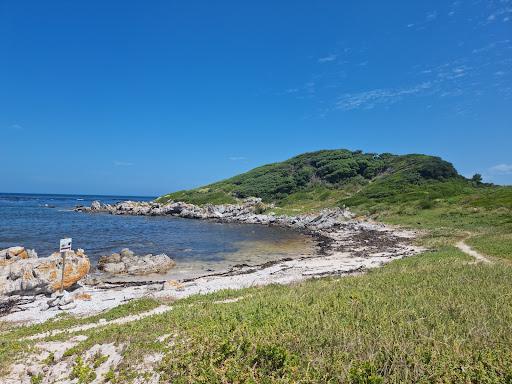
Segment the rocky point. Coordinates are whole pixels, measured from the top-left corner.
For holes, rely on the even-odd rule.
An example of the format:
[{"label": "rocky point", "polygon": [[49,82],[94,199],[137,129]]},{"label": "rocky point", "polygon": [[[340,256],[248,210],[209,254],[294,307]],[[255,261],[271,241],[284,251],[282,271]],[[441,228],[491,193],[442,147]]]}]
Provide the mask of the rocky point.
[{"label": "rocky point", "polygon": [[118,215],[171,216],[195,219],[204,219],[229,223],[233,222],[254,224],[273,225],[291,228],[315,231],[320,230],[329,230],[355,216],[346,208],[335,208],[325,209],[316,214],[291,216],[257,213],[264,208],[273,208],[264,204],[260,198],[248,198],[237,204],[212,205],[208,204],[202,206],[181,202],[171,202],[164,204],[153,202],[147,202],[125,201],[112,205],[94,201],[90,207],[79,206],[74,209],[80,212],[103,212]]},{"label": "rocky point", "polygon": [[67,251],[65,257],[64,271],[62,271],[63,259],[58,251],[47,257],[39,258],[34,250],[26,249],[22,247],[12,247],[5,250],[0,251],[0,296],[23,295],[50,294],[60,289],[61,283],[64,289],[71,287],[86,275],[89,271],[90,267],[90,263],[88,258],[82,250],[72,251]]}]

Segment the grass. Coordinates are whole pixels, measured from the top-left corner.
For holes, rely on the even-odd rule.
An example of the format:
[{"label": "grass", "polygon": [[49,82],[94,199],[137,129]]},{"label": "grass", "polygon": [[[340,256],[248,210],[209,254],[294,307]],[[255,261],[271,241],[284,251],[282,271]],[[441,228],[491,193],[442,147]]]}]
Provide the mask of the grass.
[{"label": "grass", "polygon": [[503,258],[509,261],[512,261],[512,232],[507,232],[498,230],[497,233],[477,236],[470,238],[467,242],[468,244],[476,249],[486,253],[488,255],[497,258]]},{"label": "grass", "polygon": [[315,212],[325,208],[329,208],[335,206],[342,199],[350,195],[346,190],[329,188],[324,186],[315,186],[289,195],[281,200],[274,208],[270,209],[267,213],[272,212],[279,215],[294,215]]},{"label": "grass", "polygon": [[434,247],[442,245],[452,244],[459,239],[467,238],[467,243],[487,255],[510,261],[512,260],[512,187],[483,186],[479,187],[469,186],[465,183],[453,182],[427,184],[420,187],[410,187],[405,191],[399,191],[381,198],[369,197],[365,194],[344,199],[338,204],[346,204],[353,207],[358,214],[369,216],[376,220],[405,227],[423,230],[427,235],[422,240],[423,244]]},{"label": "grass", "polygon": [[[478,383],[512,383],[512,334],[508,331],[512,320],[512,268],[509,264],[473,265],[470,258],[452,247],[443,247],[437,251],[395,262],[362,276],[317,279],[290,286],[271,286],[224,292],[177,301],[170,312],[120,326],[111,326],[85,333],[90,337],[67,353],[79,356],[94,344],[112,342],[127,345],[122,365],[116,373],[118,382],[128,382],[138,374],[134,366],[141,356],[158,352],[164,353],[164,358],[157,368],[165,380],[177,383],[275,382],[328,383],[397,383],[401,382]],[[218,300],[235,296],[245,297],[236,303],[216,304]],[[172,338],[160,343],[157,337],[170,333]]]}]

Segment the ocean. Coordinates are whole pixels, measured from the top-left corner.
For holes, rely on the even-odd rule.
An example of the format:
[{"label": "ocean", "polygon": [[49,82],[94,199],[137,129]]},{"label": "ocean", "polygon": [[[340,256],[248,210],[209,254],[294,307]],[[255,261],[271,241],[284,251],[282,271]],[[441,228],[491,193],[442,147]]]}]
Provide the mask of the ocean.
[{"label": "ocean", "polygon": [[183,272],[192,269],[210,271],[224,268],[237,263],[258,263],[312,252],[313,242],[302,234],[283,228],[243,224],[223,224],[205,221],[168,217],[121,216],[100,213],[93,214],[74,212],[73,208],[77,205],[88,205],[96,199],[108,204],[126,200],[153,200],[149,197],[105,196],[42,194],[18,194],[2,193],[0,197],[0,250],[17,244],[37,251],[39,257],[44,257],[58,250],[60,238],[73,238],[73,249],[83,248],[94,265],[101,255],[107,255],[128,247],[137,254],[165,253],[177,262],[177,269],[183,268]]}]

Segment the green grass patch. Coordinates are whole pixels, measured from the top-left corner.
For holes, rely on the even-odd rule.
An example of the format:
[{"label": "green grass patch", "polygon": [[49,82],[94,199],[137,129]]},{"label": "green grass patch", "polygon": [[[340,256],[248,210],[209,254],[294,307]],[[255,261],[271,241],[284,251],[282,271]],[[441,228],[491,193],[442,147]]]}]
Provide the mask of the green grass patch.
[{"label": "green grass patch", "polygon": [[[376,220],[411,228],[424,230],[427,234],[422,241],[429,246],[435,246],[451,244],[460,239],[469,237],[468,243],[485,254],[498,258],[511,259],[512,251],[512,241],[510,241],[512,232],[512,187],[481,186],[479,187],[469,186],[461,182],[448,181],[441,183],[429,183],[419,187],[408,186],[405,190],[397,190],[393,194],[382,197],[372,197],[364,193],[357,196],[342,200],[339,204],[347,204],[360,214],[369,216]],[[431,203],[426,206],[422,205],[423,200]]]},{"label": "green grass patch", "polygon": [[268,211],[280,215],[295,215],[314,212],[322,209],[336,206],[337,202],[350,195],[346,190],[327,187],[322,185],[316,185],[307,188],[302,191],[296,192],[291,194],[279,201],[276,207]]},{"label": "green grass patch", "polygon": [[156,201],[161,203],[165,203],[169,201],[181,201],[196,205],[213,204],[219,205],[220,204],[232,204],[238,201],[230,194],[222,189],[218,189],[213,186],[189,191],[180,191],[172,193],[159,197]]},{"label": "green grass patch", "polygon": [[497,258],[502,258],[512,262],[512,231],[506,232],[498,230],[494,233],[473,237],[466,241],[469,245],[482,252],[490,256]]}]

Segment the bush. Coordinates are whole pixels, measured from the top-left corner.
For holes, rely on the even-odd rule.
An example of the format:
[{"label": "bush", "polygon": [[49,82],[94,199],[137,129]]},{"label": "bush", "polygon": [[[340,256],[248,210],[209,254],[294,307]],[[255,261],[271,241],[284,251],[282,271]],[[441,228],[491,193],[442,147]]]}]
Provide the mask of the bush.
[{"label": "bush", "polygon": [[262,371],[266,374],[276,374],[281,375],[287,359],[287,354],[286,350],[279,346],[271,345],[265,346],[258,346],[256,350],[256,355],[253,361],[253,365]]},{"label": "bush", "polygon": [[482,182],[482,175],[477,173],[473,175],[471,179],[475,184],[481,184]]},{"label": "bush", "polygon": [[266,210],[267,209],[265,205],[260,203],[257,203],[254,209],[254,213],[257,214],[263,214]]},{"label": "bush", "polygon": [[424,210],[426,209],[430,209],[434,207],[434,201],[430,199],[423,199],[425,200],[421,200],[418,205],[419,205],[419,208]]},{"label": "bush", "polygon": [[[347,190],[351,193],[356,193],[371,180],[379,184],[383,182],[398,188],[412,184],[418,185],[426,181],[432,180],[443,181],[453,178],[461,178],[451,163],[445,161],[438,157],[422,155],[406,155],[400,156],[389,154],[383,154],[365,153],[341,149],[339,150],[326,150],[303,154],[282,162],[265,165],[223,181],[200,188],[188,191],[182,191],[160,197],[157,201],[162,202],[173,200],[178,200],[196,204],[204,204],[209,203],[218,204],[233,202],[234,198],[259,197],[266,202],[278,202],[295,193],[307,190],[314,185],[320,185],[326,187]],[[380,192],[389,194],[389,190]]]}]

